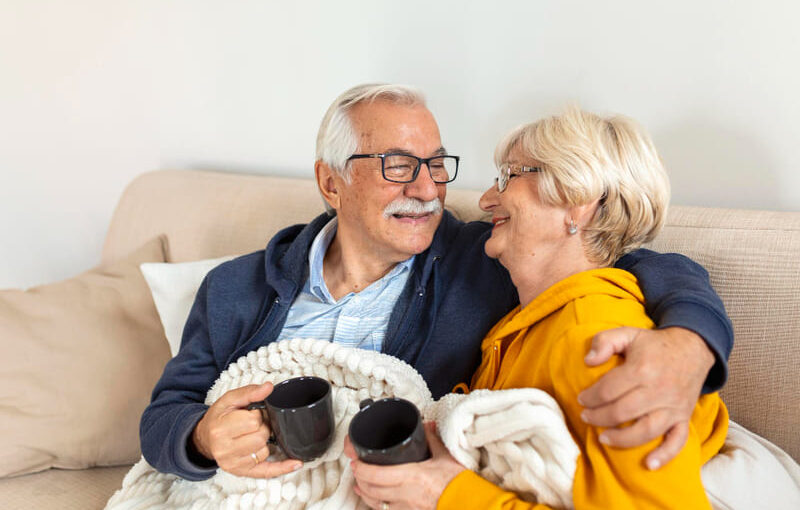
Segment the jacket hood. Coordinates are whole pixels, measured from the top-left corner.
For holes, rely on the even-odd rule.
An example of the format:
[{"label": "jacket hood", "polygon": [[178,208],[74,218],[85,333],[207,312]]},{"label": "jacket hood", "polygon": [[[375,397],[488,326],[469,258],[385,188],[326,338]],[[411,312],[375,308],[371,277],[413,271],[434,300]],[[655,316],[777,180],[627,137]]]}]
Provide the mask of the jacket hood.
[{"label": "jacket hood", "polygon": [[554,284],[543,292],[522,309],[518,306],[508,314],[512,317],[510,321],[502,321],[498,325],[499,329],[491,331],[490,335],[500,337],[511,335],[521,330],[529,327],[562,308],[569,303],[587,296],[600,294],[622,299],[635,299],[644,305],[644,298],[635,276],[624,270],[613,268],[601,268],[581,272],[570,276]]}]

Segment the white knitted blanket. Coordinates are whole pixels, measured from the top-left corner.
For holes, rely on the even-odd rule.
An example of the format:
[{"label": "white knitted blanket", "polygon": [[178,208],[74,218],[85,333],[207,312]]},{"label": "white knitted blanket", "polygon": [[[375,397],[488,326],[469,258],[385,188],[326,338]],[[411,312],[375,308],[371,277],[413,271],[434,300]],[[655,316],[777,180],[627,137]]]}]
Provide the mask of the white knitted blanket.
[{"label": "white knitted blanket", "polygon": [[449,394],[426,409],[426,419],[437,421],[437,429],[446,447],[461,464],[507,490],[515,492],[527,501],[543,503],[555,508],[573,508],[571,490],[579,451],[566,426],[563,414],[556,401],[548,394],[538,389],[524,388],[504,390],[476,390],[467,395]]},{"label": "white knitted blanket", "polygon": [[[559,507],[568,503],[577,450],[566,430],[560,410],[549,396],[537,390],[513,390],[493,393],[491,401],[484,398],[484,392],[475,392],[470,395],[449,395],[435,404],[422,377],[410,365],[390,356],[312,339],[294,339],[270,344],[246,355],[230,365],[220,376],[208,393],[205,403],[210,405],[226,392],[242,386],[270,381],[274,383],[301,375],[313,375],[331,381],[337,435],[324,457],[307,463],[298,471],[268,480],[237,477],[220,470],[207,481],[193,482],[158,472],[142,458],[126,476],[121,487],[107,503],[107,510],[158,509],[344,509],[367,508],[353,492],[353,478],[342,446],[350,421],[358,409],[359,402],[366,398],[398,397],[407,399],[419,407],[426,419],[436,419],[444,441],[458,460],[508,489],[532,496],[540,494],[540,501]],[[491,403],[490,409],[480,410],[478,405],[455,407],[461,400]],[[527,457],[533,460],[529,469],[512,468]],[[550,428],[557,431],[554,436],[547,435]],[[271,460],[283,458],[278,452]],[[509,397],[499,398],[501,393],[508,393]],[[567,437],[568,446],[560,446]]]},{"label": "white knitted blanket", "polygon": [[[571,495],[572,480],[579,451],[568,431],[560,408],[549,395],[537,389],[519,389],[498,391],[478,390],[466,395],[447,395],[435,403],[422,377],[406,363],[385,354],[340,346],[327,341],[310,339],[293,339],[270,344],[240,358],[223,372],[207,394],[206,403],[210,405],[227,391],[250,384],[273,383],[302,375],[313,375],[328,380],[332,384],[336,435],[331,447],[321,458],[304,464],[298,471],[267,480],[233,476],[221,470],[207,481],[193,482],[158,472],[142,458],[126,476],[121,487],[107,503],[106,510],[161,509],[268,509],[359,510],[368,508],[352,491],[354,480],[342,448],[350,420],[358,410],[358,403],[365,398],[401,397],[419,406],[426,420],[434,420],[444,443],[459,462],[491,481],[529,501],[537,501],[555,508],[572,508]],[[778,453],[754,442],[746,430],[737,436],[738,445],[727,446],[729,454],[716,457],[703,468],[703,476],[712,475],[705,485],[715,508],[756,508],[760,506],[742,506],[743,500],[725,496],[746,477],[753,488],[753,477],[770,479],[779,497],[800,486],[800,470],[786,454],[777,463]],[[748,501],[758,501],[762,491],[751,491]],[[276,453],[270,460],[283,459],[282,453]],[[758,458],[758,469],[753,469],[753,458]]]}]

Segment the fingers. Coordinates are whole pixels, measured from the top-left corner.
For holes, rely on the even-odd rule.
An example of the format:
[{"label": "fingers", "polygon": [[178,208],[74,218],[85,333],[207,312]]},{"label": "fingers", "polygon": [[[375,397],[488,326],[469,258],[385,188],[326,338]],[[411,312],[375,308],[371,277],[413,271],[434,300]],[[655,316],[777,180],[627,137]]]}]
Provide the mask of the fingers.
[{"label": "fingers", "polygon": [[301,468],[303,464],[301,461],[293,459],[289,459],[278,462],[269,462],[263,461],[253,467],[251,458],[251,466],[243,476],[254,478],[271,478],[283,475],[297,470]]},{"label": "fingers", "polygon": [[245,435],[252,434],[258,434],[264,437],[264,443],[269,436],[269,428],[263,421],[259,412],[240,410],[235,410],[225,416],[219,420],[219,427],[224,429],[224,435],[232,439]]},{"label": "fingers", "polygon": [[223,396],[218,399],[212,407],[229,408],[241,409],[246,408],[248,404],[264,400],[272,392],[273,388],[272,383],[268,382],[260,385],[249,385],[226,392]]},{"label": "fingers", "polygon": [[635,372],[636,368],[631,363],[627,362],[610,370],[591,386],[578,394],[578,403],[587,408],[593,408],[611,403],[633,390],[639,385],[640,379]]},{"label": "fingers", "polygon": [[586,365],[595,366],[606,362],[615,354],[621,354],[636,337],[639,330],[635,328],[627,327],[622,327],[609,330],[603,331],[594,336],[591,347],[585,358]]},{"label": "fingers", "polygon": [[428,422],[424,424],[424,428],[427,442],[431,453],[431,457],[435,458],[445,454],[449,454],[449,452],[436,431],[436,422]]},{"label": "fingers", "polygon": [[373,508],[380,508],[381,502],[385,501],[389,502],[394,501],[398,501],[398,492],[397,488],[391,487],[384,487],[368,484],[360,481],[359,483],[355,488],[358,495],[367,502],[370,506],[375,505]]},{"label": "fingers", "polygon": [[263,442],[251,443],[253,437],[248,437],[246,441],[238,441],[236,452],[230,452],[220,456],[218,463],[221,469],[231,474],[253,478],[270,478],[294,471],[302,467],[303,463],[295,459],[288,459],[278,462],[271,462],[266,460],[270,454],[269,447]]},{"label": "fingers", "polygon": [[581,414],[581,419],[588,424],[603,427],[615,427],[639,418],[659,408],[660,404],[652,398],[644,388],[638,387],[620,397],[609,404],[594,408],[585,408]]},{"label": "fingers", "polygon": [[654,470],[658,469],[663,466],[676,457],[685,444],[688,438],[689,430],[688,421],[682,421],[670,428],[667,432],[661,445],[650,453],[646,459],[646,464],[649,469]]},{"label": "fingers", "polygon": [[[258,450],[254,452],[250,456],[252,461],[252,465],[255,466],[264,462],[269,457],[270,453],[269,446],[265,444],[265,445]],[[256,458],[252,458],[254,454]]]},{"label": "fingers", "polygon": [[357,460],[357,454],[350,440],[349,435],[346,435],[344,442],[344,453],[349,459],[353,460]]},{"label": "fingers", "polygon": [[[217,437],[212,444],[212,452],[217,463],[220,467],[230,472],[233,470],[239,471],[243,468],[252,467],[253,463],[251,456],[252,452],[260,452],[266,445],[267,438],[265,434],[261,433],[242,435],[236,438],[224,437]],[[263,461],[268,455],[268,454],[258,458]]]},{"label": "fingers", "polygon": [[[578,400],[585,408],[580,417],[589,424],[608,428],[599,435],[600,441],[608,445],[627,448],[642,445],[663,435],[663,442],[647,456],[645,462],[650,469],[657,469],[671,460],[680,452],[688,436],[688,425],[709,368],[713,363],[713,354],[704,353],[709,350],[700,336],[681,328],[668,328],[661,330],[639,330],[631,328],[623,328],[606,332],[594,338],[592,346],[597,349],[593,362],[610,353],[625,353],[625,363],[610,370],[593,385],[578,395]],[[631,421],[631,426],[619,428],[621,424]]]},{"label": "fingers", "polygon": [[416,463],[410,463],[392,466],[380,466],[367,464],[357,460],[351,462],[351,469],[357,484],[356,492],[366,503],[374,508],[380,508],[381,502],[389,502],[391,508],[403,509],[410,508],[435,508],[438,500],[447,485],[465,468],[453,459],[437,435],[434,423],[425,423],[425,430],[430,449],[433,455],[431,459]]},{"label": "fingers", "polygon": [[370,496],[360,489],[357,484],[354,488],[355,494],[359,496],[362,500],[368,506],[373,509],[380,509],[381,507],[382,501]]},{"label": "fingers", "polygon": [[244,476],[255,464],[251,454],[257,453],[259,462],[265,460],[269,455],[266,445],[269,435],[269,428],[262,422],[258,413],[237,409],[228,414],[214,417],[203,417],[196,430],[202,429],[205,438],[204,445],[210,456],[216,461],[220,468],[231,473]]},{"label": "fingers", "polygon": [[250,385],[227,392],[210,407],[193,432],[193,438],[202,454],[216,461],[220,468],[234,475],[258,478],[269,478],[286,474],[302,467],[302,462],[291,458],[280,462],[266,462],[269,450],[266,444],[270,433],[268,425],[263,422],[261,412],[257,410],[247,411],[246,406],[252,402],[262,401],[274,390],[271,382],[260,385]]},{"label": "fingers", "polygon": [[398,485],[404,481],[408,473],[409,466],[414,464],[403,464],[391,466],[386,466],[370,464],[357,460],[351,462],[351,469],[360,486],[381,487],[393,487]]},{"label": "fingers", "polygon": [[601,433],[599,438],[602,443],[617,447],[628,448],[642,445],[657,438],[666,432],[675,422],[667,420],[670,418],[670,413],[663,410],[658,410],[645,415],[635,421],[631,426],[620,428],[608,428]]},{"label": "fingers", "polygon": [[354,490],[357,495],[371,508],[380,508],[383,501],[394,501],[397,497],[398,489],[404,478],[391,478],[397,475],[385,475],[386,471],[396,472],[393,466],[376,466],[358,461],[351,461],[351,467],[356,483]]}]

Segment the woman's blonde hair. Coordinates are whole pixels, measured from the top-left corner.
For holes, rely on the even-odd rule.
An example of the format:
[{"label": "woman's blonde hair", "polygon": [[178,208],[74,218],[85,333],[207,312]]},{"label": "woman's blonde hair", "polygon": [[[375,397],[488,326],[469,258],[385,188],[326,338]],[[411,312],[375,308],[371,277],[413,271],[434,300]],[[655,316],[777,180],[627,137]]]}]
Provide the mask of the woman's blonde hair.
[{"label": "woman's blonde hair", "polygon": [[598,208],[589,223],[581,227],[584,245],[588,256],[593,262],[608,266],[620,257],[654,238],[662,227],[668,206],[670,193],[669,181],[660,158],[648,133],[636,122],[623,116],[601,117],[572,106],[561,115],[549,117],[520,127],[511,132],[497,147],[494,160],[498,166],[506,162],[509,154],[518,145],[526,155],[542,163],[542,171],[539,178],[540,199],[547,204],[567,207],[585,205],[599,199]]}]

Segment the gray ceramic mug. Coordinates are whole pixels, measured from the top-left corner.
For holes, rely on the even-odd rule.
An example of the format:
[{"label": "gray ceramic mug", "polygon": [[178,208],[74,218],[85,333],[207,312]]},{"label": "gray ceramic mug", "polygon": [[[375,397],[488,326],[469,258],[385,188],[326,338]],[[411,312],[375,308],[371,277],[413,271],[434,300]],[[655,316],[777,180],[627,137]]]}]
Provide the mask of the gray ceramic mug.
[{"label": "gray ceramic mug", "polygon": [[332,390],[329,382],[318,377],[296,377],[276,384],[271,394],[263,401],[251,403],[246,409],[250,410],[259,409],[262,413],[262,417],[269,425],[276,443],[288,457],[306,462],[316,459],[326,452],[334,437],[335,428],[332,401]]},{"label": "gray ceramic mug", "polygon": [[419,410],[413,403],[401,398],[386,398],[375,401],[368,399],[361,402],[359,411],[351,421],[349,429],[350,440],[360,460],[370,464],[389,465],[418,462],[428,459],[430,455]]}]

